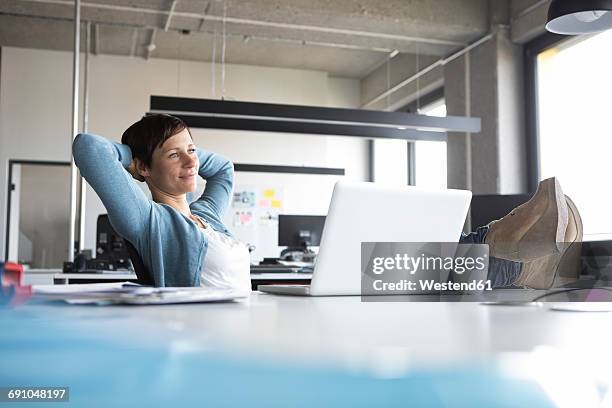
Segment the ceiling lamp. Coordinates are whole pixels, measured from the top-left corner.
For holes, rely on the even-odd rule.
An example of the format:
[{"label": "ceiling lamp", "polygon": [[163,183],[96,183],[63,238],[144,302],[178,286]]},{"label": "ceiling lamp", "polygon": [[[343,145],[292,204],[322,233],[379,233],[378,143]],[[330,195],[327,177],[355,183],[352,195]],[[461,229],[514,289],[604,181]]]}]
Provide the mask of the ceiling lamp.
[{"label": "ceiling lamp", "polygon": [[547,30],[554,33],[571,35],[587,33],[593,33],[603,31],[612,28],[612,0],[553,0],[550,5],[548,12],[548,18],[546,26]]},{"label": "ceiling lamp", "polygon": [[399,112],[392,112],[356,109],[336,108],[219,100],[187,98],[163,96],[150,96],[150,113],[165,113],[174,115],[180,118],[190,127],[219,129],[328,135],[374,138],[402,139],[406,140],[447,141],[447,132],[462,132],[477,133],[481,131],[481,118],[452,116],[438,117]]}]

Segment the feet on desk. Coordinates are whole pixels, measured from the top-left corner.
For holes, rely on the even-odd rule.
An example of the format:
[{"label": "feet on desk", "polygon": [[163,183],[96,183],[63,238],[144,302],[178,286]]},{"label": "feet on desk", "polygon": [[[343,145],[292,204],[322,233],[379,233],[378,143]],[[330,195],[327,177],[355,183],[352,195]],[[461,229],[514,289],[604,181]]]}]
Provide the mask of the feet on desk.
[{"label": "feet on desk", "polygon": [[537,191],[531,199],[500,219],[491,223],[484,242],[489,245],[490,256],[522,263],[521,272],[514,285],[540,289],[545,289],[576,280],[578,276],[582,235],[582,223],[578,210],[570,198],[564,195],[557,178],[550,178],[540,182]]},{"label": "feet on desk", "polygon": [[562,251],[523,263],[519,277],[515,281],[514,285],[519,286],[523,286],[536,289],[546,289],[563,285],[577,281],[581,266],[581,255],[583,232],[582,221],[579,213],[573,201],[567,196],[565,196],[568,207],[568,222]]}]

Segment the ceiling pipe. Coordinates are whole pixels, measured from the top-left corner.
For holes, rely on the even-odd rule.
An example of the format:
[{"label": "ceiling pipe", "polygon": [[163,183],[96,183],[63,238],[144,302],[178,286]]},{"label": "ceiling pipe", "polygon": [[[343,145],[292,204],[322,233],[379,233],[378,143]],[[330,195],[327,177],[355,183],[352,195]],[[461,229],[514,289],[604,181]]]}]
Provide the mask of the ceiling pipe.
[{"label": "ceiling pipe", "polygon": [[[447,46],[463,46],[466,44],[461,42],[428,38],[359,30],[355,30],[290,23],[275,22],[241,18],[227,17],[226,22],[232,24],[249,25],[278,28],[303,31],[317,32],[383,39]],[[88,2],[83,4],[83,7],[89,8],[145,14],[164,15],[168,15],[169,11],[137,7],[113,5]],[[174,12],[173,15],[177,17],[200,20],[204,18],[209,21],[223,22],[223,16],[205,15],[201,13],[183,12]],[[72,4],[70,0],[26,0],[30,2],[46,4],[68,5]]]},{"label": "ceiling pipe", "polygon": [[132,57],[135,55],[137,42],[138,34],[138,28],[134,28],[133,30],[132,37],[132,41],[130,51],[130,56]]},{"label": "ceiling pipe", "polygon": [[203,28],[206,20],[205,20],[208,13],[210,9],[211,4],[212,3],[208,2],[207,3],[202,16],[201,19],[198,29],[198,31],[202,31]]},{"label": "ceiling pipe", "polygon": [[148,60],[155,49],[156,48],[155,41],[157,30],[156,28],[152,28],[149,44],[145,47],[146,51],[145,59]]},{"label": "ceiling pipe", "polygon": [[445,58],[442,58],[433,63],[406,79],[375,97],[370,100],[361,106],[362,108],[366,108],[380,101],[396,92],[400,89],[406,86],[428,73],[434,69],[445,65],[491,39],[495,34],[494,32],[488,34],[459,51]]},{"label": "ceiling pipe", "polygon": [[167,32],[169,28],[174,11],[178,0],[173,0],[172,4],[171,5],[170,10],[168,13],[168,14],[164,28],[164,31]]},{"label": "ceiling pipe", "polygon": [[[334,43],[330,42],[307,41],[294,39],[288,39],[280,37],[275,37],[261,36],[249,34],[250,40],[257,40],[284,43],[300,45],[306,45],[342,49],[377,52],[387,54],[395,50],[391,48],[375,47],[370,47],[358,45]],[[94,47],[93,54],[98,55],[98,32],[99,24],[118,27],[128,27],[136,29],[152,29],[152,26],[108,22],[94,23]],[[23,17],[27,17],[57,21],[72,21],[72,19],[57,17],[52,17],[18,14],[4,14]],[[194,32],[206,34],[214,35],[214,30],[203,30],[201,28]],[[236,37],[243,39],[245,34],[238,34],[226,33],[227,37]],[[170,27],[168,31],[173,31],[182,33],[183,29]]]},{"label": "ceiling pipe", "polygon": [[382,59],[371,66],[370,68],[366,69],[365,73],[364,73],[362,78],[367,77],[378,69],[386,64],[392,59],[398,55],[399,55],[399,51],[396,49],[392,49],[394,50],[380,50],[381,52],[385,52],[386,55]]}]

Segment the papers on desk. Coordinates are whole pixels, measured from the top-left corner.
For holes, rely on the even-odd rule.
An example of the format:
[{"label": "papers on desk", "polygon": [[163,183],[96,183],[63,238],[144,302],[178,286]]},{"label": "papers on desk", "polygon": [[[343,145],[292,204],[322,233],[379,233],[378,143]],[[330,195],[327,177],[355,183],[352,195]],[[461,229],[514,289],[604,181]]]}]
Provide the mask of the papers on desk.
[{"label": "papers on desk", "polygon": [[121,282],[117,283],[78,284],[62,285],[34,285],[33,290],[33,297],[48,300],[63,300],[72,304],[95,304],[99,305],[120,304],[134,304],[138,305],[159,304],[193,303],[230,301],[248,297],[247,293],[224,289],[193,287],[153,287],[143,286],[128,282]]}]

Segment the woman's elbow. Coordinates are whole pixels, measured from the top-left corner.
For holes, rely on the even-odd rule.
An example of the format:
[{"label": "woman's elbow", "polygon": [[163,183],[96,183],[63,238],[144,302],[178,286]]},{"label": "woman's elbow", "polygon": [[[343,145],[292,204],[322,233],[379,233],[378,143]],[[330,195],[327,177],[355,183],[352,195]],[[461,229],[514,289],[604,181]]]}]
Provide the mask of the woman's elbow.
[{"label": "woman's elbow", "polygon": [[92,135],[84,133],[78,133],[74,139],[72,145],[72,154],[76,161],[90,150],[95,142],[94,138]]},{"label": "woman's elbow", "polygon": [[233,182],[234,174],[235,170],[233,162],[228,160],[228,162],[226,166],[226,172],[228,179],[232,182]]},{"label": "woman's elbow", "polygon": [[88,134],[77,134],[73,141],[72,146],[72,155],[74,159],[76,165],[79,166],[80,164],[80,160],[85,153],[87,143],[88,145],[87,138]]}]

